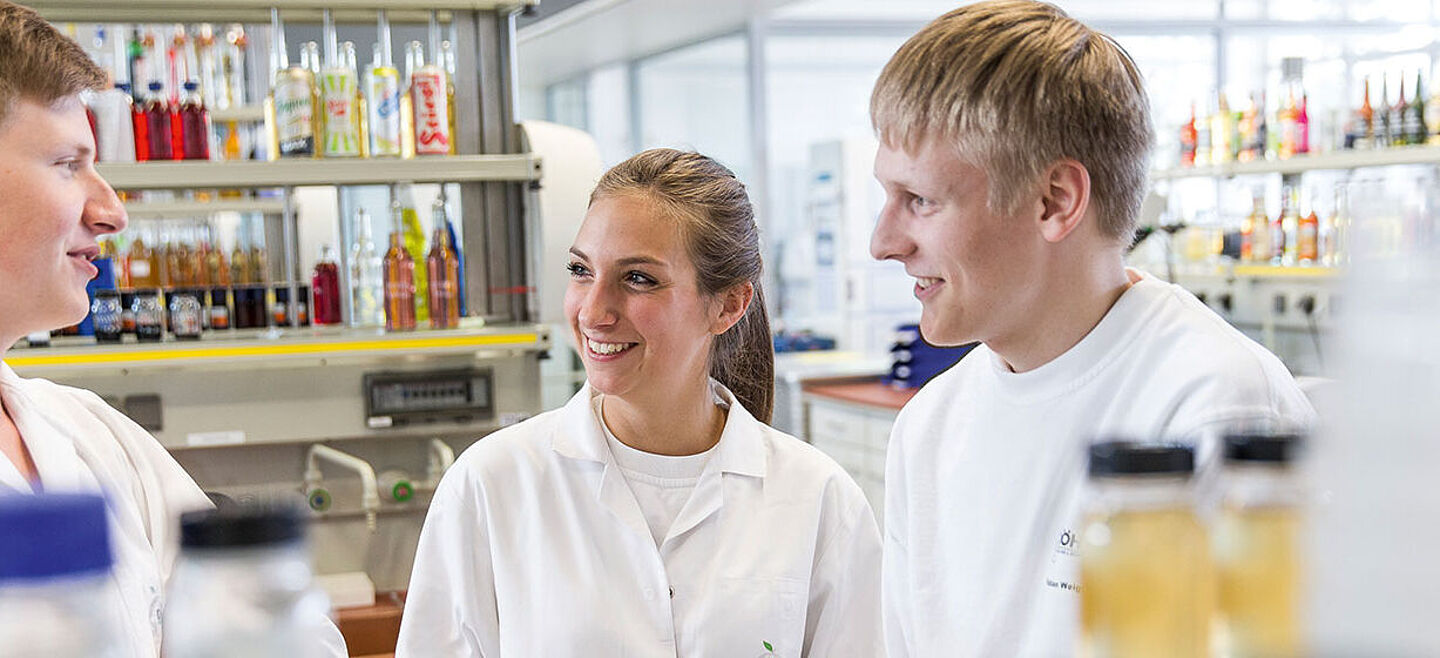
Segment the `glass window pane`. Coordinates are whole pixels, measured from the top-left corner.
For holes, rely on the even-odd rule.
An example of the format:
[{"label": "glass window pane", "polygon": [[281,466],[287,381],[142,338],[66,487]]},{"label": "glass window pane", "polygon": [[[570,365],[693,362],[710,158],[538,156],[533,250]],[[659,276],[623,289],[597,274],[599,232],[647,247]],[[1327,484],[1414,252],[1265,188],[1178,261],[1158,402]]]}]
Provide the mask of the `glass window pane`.
[{"label": "glass window pane", "polygon": [[752,169],[750,110],[748,87],[748,61],[745,36],[727,36],[640,61],[637,69],[639,94],[638,121],[641,149],[660,147],[693,149],[716,159],[733,170],[742,181],[750,180]]}]

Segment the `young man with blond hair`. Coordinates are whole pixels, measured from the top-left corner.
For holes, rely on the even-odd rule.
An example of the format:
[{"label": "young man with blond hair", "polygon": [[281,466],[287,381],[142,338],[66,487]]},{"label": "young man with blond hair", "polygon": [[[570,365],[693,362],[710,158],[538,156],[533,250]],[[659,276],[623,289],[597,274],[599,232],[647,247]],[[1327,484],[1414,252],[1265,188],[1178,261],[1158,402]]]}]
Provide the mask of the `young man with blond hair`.
[{"label": "young man with blond hair", "polygon": [[[88,314],[86,283],[98,273],[91,261],[99,255],[98,236],[123,231],[128,221],[122,204],[95,167],[95,142],[79,94],[105,85],[106,77],[76,43],[58,32],[33,10],[0,0],[0,359],[22,337],[77,323]],[[103,593],[89,604],[115,615],[122,636],[113,656],[153,658],[159,655],[165,589],[178,551],[178,515],[185,511],[211,507],[206,495],[151,435],[89,391],[61,386],[45,380],[22,378],[0,360],[0,496],[46,492],[102,492],[106,496],[114,566]],[[345,656],[343,639],[331,624],[316,642],[325,644],[326,655]],[[26,541],[23,537],[0,537],[0,545]]]},{"label": "young man with blond hair", "polygon": [[921,335],[933,344],[981,343],[964,360],[926,385],[902,411],[891,435],[886,474],[884,618],[890,656],[1052,656],[1073,654],[1078,632],[1078,554],[1069,540],[1076,529],[1086,443],[1098,438],[1205,441],[1230,427],[1256,424],[1309,425],[1314,412],[1279,359],[1229,326],[1185,290],[1122,264],[1145,190],[1152,133],[1142,75],[1120,45],[1050,5],[1026,0],[999,0],[963,6],[933,21],[901,47],[878,77],[870,106],[880,145],[874,171],[888,195],[870,243],[873,257],[900,261],[917,281],[913,292],[922,302]]}]

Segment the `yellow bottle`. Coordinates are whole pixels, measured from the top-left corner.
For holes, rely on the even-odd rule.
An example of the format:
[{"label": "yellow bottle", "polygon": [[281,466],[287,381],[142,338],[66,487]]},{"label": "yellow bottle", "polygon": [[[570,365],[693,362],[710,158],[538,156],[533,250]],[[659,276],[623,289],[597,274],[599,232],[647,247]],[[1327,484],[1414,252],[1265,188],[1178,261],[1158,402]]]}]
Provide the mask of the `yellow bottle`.
[{"label": "yellow bottle", "polygon": [[1224,655],[1239,658],[1304,655],[1299,608],[1302,584],[1301,519],[1302,493],[1290,469],[1301,437],[1291,434],[1256,433],[1227,435],[1225,443],[1224,503],[1213,541],[1219,587],[1218,606],[1221,632],[1219,643]]},{"label": "yellow bottle", "polygon": [[1081,655],[1091,658],[1137,658],[1159,656],[1170,658],[1209,658],[1215,603],[1215,591],[1208,536],[1193,510],[1190,478],[1194,469],[1194,450],[1189,445],[1112,442],[1091,446],[1089,511],[1081,537]]}]

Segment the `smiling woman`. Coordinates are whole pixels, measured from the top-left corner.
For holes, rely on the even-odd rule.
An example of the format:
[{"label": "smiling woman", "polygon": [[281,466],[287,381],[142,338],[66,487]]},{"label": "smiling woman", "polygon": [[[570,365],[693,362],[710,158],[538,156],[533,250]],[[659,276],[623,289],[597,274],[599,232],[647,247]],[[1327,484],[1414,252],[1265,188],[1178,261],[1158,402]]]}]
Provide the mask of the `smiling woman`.
[{"label": "smiling woman", "polygon": [[658,149],[635,155],[602,176],[571,250],[565,308],[589,381],[566,406],[493,434],[474,444],[445,475],[430,506],[412,576],[397,654],[554,656],[754,655],[762,645],[778,656],[879,655],[879,533],[863,493],[836,463],[815,449],[760,422],[770,416],[774,360],[760,286],[758,233],[745,187],[728,169],[700,154]]}]

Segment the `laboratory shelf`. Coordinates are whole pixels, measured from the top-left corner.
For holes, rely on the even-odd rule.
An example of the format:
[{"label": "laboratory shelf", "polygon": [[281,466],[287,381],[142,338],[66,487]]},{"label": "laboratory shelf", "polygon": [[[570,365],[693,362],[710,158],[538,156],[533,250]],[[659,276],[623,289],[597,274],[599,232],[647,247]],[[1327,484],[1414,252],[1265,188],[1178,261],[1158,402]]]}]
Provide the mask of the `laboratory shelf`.
[{"label": "laboratory shelf", "polygon": [[209,201],[137,201],[125,203],[126,212],[130,219],[165,219],[201,217],[223,212],[273,214],[281,214],[285,212],[285,203],[279,199],[265,199],[220,199]]},{"label": "laboratory shelf", "polygon": [[548,350],[550,343],[549,329],[545,325],[513,324],[454,329],[385,333],[375,329],[325,328],[274,329],[207,333],[201,340],[149,343],[127,342],[100,346],[91,339],[56,339],[53,347],[12,349],[4,361],[23,376],[105,370],[169,369],[194,366],[218,366],[232,369],[323,362],[331,360],[384,360],[403,357]]},{"label": "laboratory shelf", "polygon": [[1176,264],[1175,269],[1176,278],[1247,279],[1264,280],[1293,279],[1323,280],[1339,278],[1342,274],[1342,268],[1319,266],[1291,266],[1227,263],[1214,265],[1194,264]]},{"label": "laboratory shelf", "polygon": [[489,181],[531,181],[541,179],[541,166],[539,158],[527,154],[517,155],[480,155],[419,157],[412,159],[288,159],[273,161],[114,163],[98,165],[101,175],[116,189],[256,188],[319,185],[369,185],[388,184],[400,181],[419,183]]},{"label": "laboratory shelf", "polygon": [[1329,170],[1343,170],[1413,164],[1440,164],[1440,146],[1406,146],[1382,149],[1335,151],[1317,155],[1299,156],[1283,160],[1270,160],[1157,170],[1151,173],[1151,180],[1173,180],[1195,178],[1216,178],[1246,175],[1283,174],[1298,174],[1310,171]]},{"label": "laboratory shelf", "polygon": [[332,9],[337,22],[366,22],[374,20],[376,10],[385,8],[392,23],[425,23],[434,10],[442,21],[448,21],[450,11],[513,11],[538,4],[539,0],[234,0],[206,5],[190,0],[34,0],[27,3],[49,20],[56,22],[92,22],[102,15],[106,21],[127,22],[154,22],[269,23],[271,7],[280,9],[287,22],[319,22],[324,9]]}]

